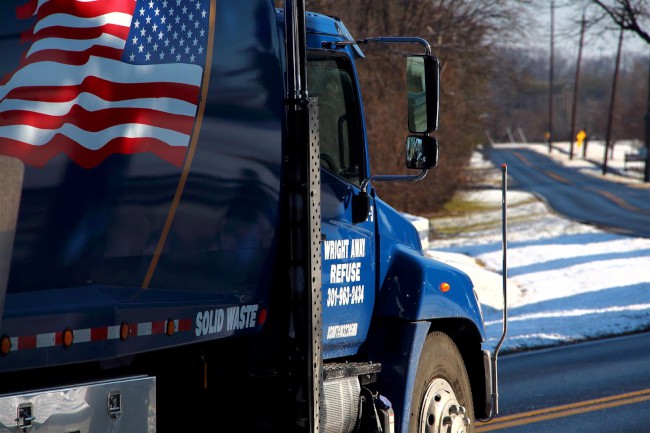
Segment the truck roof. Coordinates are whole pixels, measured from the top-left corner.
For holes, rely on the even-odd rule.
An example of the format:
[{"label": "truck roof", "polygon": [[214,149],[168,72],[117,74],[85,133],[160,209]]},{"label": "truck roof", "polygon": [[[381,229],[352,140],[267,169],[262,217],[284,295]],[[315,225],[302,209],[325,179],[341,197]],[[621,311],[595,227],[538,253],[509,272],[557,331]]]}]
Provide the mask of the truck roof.
[{"label": "truck roof", "polygon": [[[322,37],[317,40],[328,39],[334,39],[351,41],[355,40],[343,22],[338,17],[312,12],[306,12],[306,30],[309,35],[317,35]],[[284,28],[284,10],[276,7],[276,17],[280,28]],[[353,49],[349,51],[356,57],[364,57],[364,55],[357,45],[353,45]],[[310,46],[309,48],[322,48],[321,46],[315,47]],[[309,36],[307,44],[310,45]]]},{"label": "truck roof", "polygon": [[[338,17],[330,16],[313,12],[306,12],[306,24],[307,32],[325,35],[338,36],[351,41],[354,40],[342,21]],[[276,8],[276,14],[278,21],[284,23],[284,10]]]}]

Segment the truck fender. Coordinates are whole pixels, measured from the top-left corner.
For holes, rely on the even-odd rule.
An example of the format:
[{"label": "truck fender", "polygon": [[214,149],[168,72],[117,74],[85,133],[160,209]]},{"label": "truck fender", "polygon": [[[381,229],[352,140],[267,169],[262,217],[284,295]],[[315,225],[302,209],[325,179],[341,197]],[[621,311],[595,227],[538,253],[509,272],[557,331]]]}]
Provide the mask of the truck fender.
[{"label": "truck fender", "polygon": [[455,268],[424,256],[419,252],[402,245],[396,245],[391,253],[391,260],[379,291],[377,307],[378,316],[384,318],[398,318],[409,321],[429,321],[437,319],[464,319],[470,321],[476,328],[485,342],[486,336],[482,318],[482,312],[470,278],[463,272]]}]

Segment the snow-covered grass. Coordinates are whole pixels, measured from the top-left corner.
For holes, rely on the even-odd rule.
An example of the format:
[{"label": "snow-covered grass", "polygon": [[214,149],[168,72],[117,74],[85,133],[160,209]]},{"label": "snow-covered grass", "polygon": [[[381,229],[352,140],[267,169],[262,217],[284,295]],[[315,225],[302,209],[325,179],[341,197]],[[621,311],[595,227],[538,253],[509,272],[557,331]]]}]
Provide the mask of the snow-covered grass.
[{"label": "snow-covered grass", "polygon": [[[511,190],[508,194],[508,336],[503,347],[503,352],[538,348],[650,329],[650,239],[625,236],[611,233],[561,217],[548,208],[545,203],[529,193]],[[489,342],[496,344],[500,336],[502,308],[502,263],[500,170],[483,160],[477,152],[473,160],[473,166],[488,176],[482,183],[495,187],[460,193],[451,204],[453,215],[431,218],[432,235],[427,253],[431,257],[458,267],[470,275],[482,305]]]}]

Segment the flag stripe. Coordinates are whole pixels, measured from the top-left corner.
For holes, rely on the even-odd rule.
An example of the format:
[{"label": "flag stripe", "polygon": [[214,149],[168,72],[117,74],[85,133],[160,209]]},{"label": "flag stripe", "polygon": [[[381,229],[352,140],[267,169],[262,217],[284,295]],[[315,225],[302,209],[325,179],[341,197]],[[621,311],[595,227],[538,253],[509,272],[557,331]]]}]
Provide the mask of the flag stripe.
[{"label": "flag stripe", "polygon": [[128,126],[131,121],[139,124],[173,130],[187,135],[191,134],[194,123],[194,116],[180,116],[155,110],[115,108],[95,111],[88,111],[79,106],[75,106],[62,116],[54,116],[40,113],[20,111],[15,110],[3,112],[4,125],[21,125],[37,127],[41,129],[52,130],[60,130],[68,125],[73,125],[89,132],[99,132],[112,127],[117,123]]},{"label": "flag stripe", "polygon": [[194,86],[182,84],[166,83],[159,85],[155,83],[127,84],[114,85],[109,81],[88,76],[80,85],[66,86],[25,86],[11,91],[7,96],[5,101],[15,99],[42,102],[67,102],[73,100],[83,93],[91,93],[106,101],[120,101],[140,99],[148,99],[159,102],[164,106],[169,99],[182,101],[196,106],[198,98],[198,89]]},{"label": "flag stripe", "polygon": [[29,165],[36,167],[42,167],[50,160],[61,153],[65,153],[77,164],[83,168],[91,168],[96,166],[112,154],[123,154],[127,155],[145,152],[151,152],[167,162],[176,166],[181,166],[187,151],[186,147],[178,147],[170,146],[165,142],[152,138],[141,138],[137,139],[120,137],[107,142],[104,146],[97,150],[88,150],[69,138],[58,134],[49,142],[37,148],[20,140],[4,139],[0,140],[0,154],[17,157]]},{"label": "flag stripe", "polygon": [[109,34],[120,38],[126,41],[130,28],[113,24],[106,24],[93,28],[73,28],[58,26],[48,27],[41,30],[36,33],[30,29],[21,33],[21,43],[26,43],[33,42],[47,38],[54,37],[71,39],[81,39],[96,38],[104,34]]},{"label": "flag stripe", "polygon": [[[73,65],[67,65],[54,62],[45,62],[27,65],[16,73],[6,85],[0,86],[0,100],[5,98],[11,89],[24,86],[36,87],[41,86],[60,86],[61,77],[65,77],[66,85],[81,85],[86,78],[91,76],[114,83],[139,84],[150,82],[155,82],[159,85],[178,84],[185,84],[193,87],[199,91],[195,83],[200,81],[202,74],[202,68],[197,65],[165,64],[159,65],[132,65],[113,60],[91,57],[83,69]],[[43,74],[42,70],[47,70],[49,74]]]},{"label": "flag stripe", "polygon": [[34,26],[33,33],[36,34],[45,29],[52,27],[59,27],[83,29],[91,30],[111,24],[126,28],[130,28],[132,16],[128,13],[113,12],[96,16],[92,15],[84,17],[73,16],[69,14],[57,13],[46,17],[38,21]]},{"label": "flag stripe", "polygon": [[[100,16],[106,13],[107,6],[105,0],[94,1],[72,0],[45,1],[38,9],[35,15],[41,20],[49,16],[61,13],[84,18]],[[135,0],[110,0],[110,8],[111,12],[118,12],[133,15],[136,3]]]},{"label": "flag stripe", "polygon": [[43,129],[27,125],[16,125],[0,126],[0,136],[13,140],[22,141],[34,146],[42,146],[48,144],[59,133],[74,140],[81,146],[91,150],[97,150],[112,140],[120,137],[133,138],[153,138],[167,143],[171,146],[188,147],[188,135],[169,129],[135,123],[118,125],[98,131],[87,131],[80,128],[75,125],[65,124],[56,129]]},{"label": "flag stripe", "polygon": [[65,45],[66,51],[79,52],[86,51],[95,46],[99,46],[117,49],[120,50],[124,48],[124,40],[112,35],[103,34],[98,37],[90,39],[79,39],[77,40],[65,38],[49,38],[39,40],[33,43],[27,54],[27,58],[28,58],[35,53],[46,50],[59,50],[60,46]]},{"label": "flag stripe", "polygon": [[[88,93],[80,93],[70,100],[59,102],[51,102],[43,105],[42,101],[37,101],[18,99],[6,99],[0,107],[0,113],[17,110],[21,110],[53,116],[64,116],[76,105],[88,111],[92,111],[105,110],[111,108],[126,108],[152,110],[159,110],[162,112],[184,116],[194,116],[196,109],[195,105],[190,103],[173,98],[159,97],[161,98],[137,98],[122,100],[108,101],[101,98],[94,94]],[[62,95],[55,95],[60,98]]]},{"label": "flag stripe", "polygon": [[63,62],[68,65],[81,66],[87,64],[92,57],[99,56],[116,61],[120,59],[123,49],[119,49],[101,46],[95,46],[84,52],[74,52],[58,50],[54,50],[40,51],[25,58],[21,62],[22,67],[33,63],[50,62],[55,61]]}]

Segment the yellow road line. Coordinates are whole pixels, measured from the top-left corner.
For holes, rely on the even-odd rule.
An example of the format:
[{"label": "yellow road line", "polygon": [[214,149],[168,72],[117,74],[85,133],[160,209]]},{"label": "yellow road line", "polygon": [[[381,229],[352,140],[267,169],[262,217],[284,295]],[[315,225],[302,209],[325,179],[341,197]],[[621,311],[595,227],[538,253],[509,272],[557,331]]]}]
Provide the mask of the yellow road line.
[{"label": "yellow road line", "polygon": [[475,430],[477,433],[503,429],[528,424],[560,418],[624,405],[628,405],[646,401],[650,401],[650,389],[622,394],[558,406],[542,409],[501,417],[494,420],[488,423],[477,425]]},{"label": "yellow road line", "polygon": [[519,152],[513,151],[513,155],[519,159],[526,165],[532,167],[532,164],[522,155]]},{"label": "yellow road line", "polygon": [[628,203],[619,197],[607,191],[605,191],[595,188],[591,187],[587,187],[584,189],[594,192],[611,201],[620,207],[627,210],[633,212],[646,214],[650,214],[650,211],[634,206]]},{"label": "yellow road line", "polygon": [[[570,181],[554,172],[545,170],[542,172],[544,173],[548,176],[560,182],[570,185],[572,184]],[[521,161],[521,162],[530,167],[533,167],[533,164],[525,157],[518,152],[514,151],[511,153]]]},{"label": "yellow road line", "polygon": [[560,182],[565,184],[569,185],[573,184],[570,181],[556,173],[551,171],[545,171],[547,170],[543,171],[546,175]]}]

